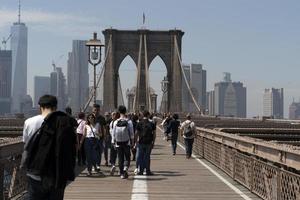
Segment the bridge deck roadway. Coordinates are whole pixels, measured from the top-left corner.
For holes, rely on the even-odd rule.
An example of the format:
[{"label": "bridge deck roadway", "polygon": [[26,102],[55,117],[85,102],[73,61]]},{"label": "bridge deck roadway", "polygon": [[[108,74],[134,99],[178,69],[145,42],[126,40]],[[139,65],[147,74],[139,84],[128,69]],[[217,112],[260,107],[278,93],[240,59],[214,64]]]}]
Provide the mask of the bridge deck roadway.
[{"label": "bridge deck roadway", "polygon": [[[101,166],[102,174],[95,174],[91,177],[86,177],[86,169],[79,169],[79,174],[75,181],[70,184],[66,189],[65,195],[65,199],[69,200],[84,199],[119,199],[124,200],[128,199],[143,200],[149,199],[153,200],[164,199],[183,199],[188,200],[195,199],[199,200],[218,199],[222,200],[255,199],[260,199],[245,188],[234,181],[221,171],[203,159],[200,160],[196,158],[186,159],[184,151],[179,145],[176,156],[171,155],[171,149],[170,142],[162,140],[162,134],[158,129],[158,136],[155,147],[152,153],[151,160],[151,169],[155,174],[152,176],[134,176],[133,173],[135,163],[132,163],[128,180],[121,180],[119,176],[115,175],[113,177],[109,175],[109,167]],[[222,177],[217,177],[214,172]],[[207,169],[208,166],[211,170]]]}]

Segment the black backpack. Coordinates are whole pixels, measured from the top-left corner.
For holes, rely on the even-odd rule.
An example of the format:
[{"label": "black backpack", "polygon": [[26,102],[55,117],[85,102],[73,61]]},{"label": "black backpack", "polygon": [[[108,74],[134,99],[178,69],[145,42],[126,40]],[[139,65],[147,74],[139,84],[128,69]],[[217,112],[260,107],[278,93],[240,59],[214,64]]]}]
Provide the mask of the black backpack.
[{"label": "black backpack", "polygon": [[153,141],[153,126],[154,126],[152,122],[151,122],[147,119],[146,119],[141,122],[141,129],[140,134],[139,143],[144,144],[151,144]]}]

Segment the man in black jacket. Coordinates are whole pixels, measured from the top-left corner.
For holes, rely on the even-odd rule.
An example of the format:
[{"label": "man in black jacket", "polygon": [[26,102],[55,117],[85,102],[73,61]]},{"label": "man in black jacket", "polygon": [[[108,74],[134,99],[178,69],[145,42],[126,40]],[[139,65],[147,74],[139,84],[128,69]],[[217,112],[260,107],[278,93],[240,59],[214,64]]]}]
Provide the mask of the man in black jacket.
[{"label": "man in black jacket", "polygon": [[23,138],[25,145],[24,149],[27,155],[22,164],[27,171],[28,183],[28,195],[30,200],[62,200],[67,182],[74,180],[75,176],[74,170],[75,166],[76,148],[76,136],[71,117],[64,112],[56,111],[57,104],[57,100],[55,96],[45,95],[39,99],[39,103],[41,114],[28,119],[24,122]]}]

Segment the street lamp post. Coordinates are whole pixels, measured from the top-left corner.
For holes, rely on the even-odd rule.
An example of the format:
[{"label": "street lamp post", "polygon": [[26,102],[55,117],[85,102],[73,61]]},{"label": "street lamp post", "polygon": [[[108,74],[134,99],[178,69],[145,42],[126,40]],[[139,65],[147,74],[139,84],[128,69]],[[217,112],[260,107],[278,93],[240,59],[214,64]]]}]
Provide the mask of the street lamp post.
[{"label": "street lamp post", "polygon": [[94,88],[93,86],[94,94],[94,104],[96,104],[96,88],[97,90],[96,81],[96,67],[101,61],[101,51],[104,46],[98,38],[97,40],[97,34],[95,31],[93,34],[93,39],[90,39],[86,44],[86,45],[88,48],[88,60],[91,65],[93,65],[94,71]]},{"label": "street lamp post", "polygon": [[167,110],[168,96],[167,94],[168,90],[168,86],[169,82],[166,76],[165,76],[163,80],[161,82],[161,89],[163,93],[163,96],[165,96],[164,109],[165,112],[169,111]]}]

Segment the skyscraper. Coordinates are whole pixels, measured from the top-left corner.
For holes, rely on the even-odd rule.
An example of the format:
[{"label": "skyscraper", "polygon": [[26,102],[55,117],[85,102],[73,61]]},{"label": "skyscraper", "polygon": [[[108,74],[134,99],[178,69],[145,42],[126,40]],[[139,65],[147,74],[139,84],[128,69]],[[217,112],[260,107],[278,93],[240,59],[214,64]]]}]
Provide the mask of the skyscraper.
[{"label": "skyscraper", "polygon": [[[192,64],[188,66],[184,66],[184,72],[187,79],[187,81],[196,100],[198,104],[203,111],[206,109],[206,70],[203,70],[202,65],[200,64]],[[181,78],[183,78],[182,83],[182,98],[183,106],[182,104],[183,111],[190,112],[197,112],[197,108],[193,101],[188,89],[188,88],[185,82],[184,77]]]},{"label": "skyscraper", "polygon": [[89,93],[88,89],[89,85],[88,60],[88,50],[86,46],[86,41],[82,40],[73,40],[72,50],[73,51],[69,53],[68,62],[68,69],[67,73],[68,81],[67,79],[68,85],[67,83],[68,91],[68,98],[69,96],[68,104],[73,110],[74,112],[78,112],[82,108],[83,108],[88,98]]},{"label": "skyscraper", "polygon": [[208,92],[207,93],[207,103],[208,115],[212,115],[211,116],[215,115],[215,93],[214,91],[210,91]]},{"label": "skyscraper", "polygon": [[40,76],[35,76],[34,79],[34,106],[37,107],[38,105],[38,101],[40,97],[46,94],[49,94],[50,92],[50,77]]},{"label": "skyscraper", "polygon": [[283,92],[283,88],[279,89],[272,88],[270,89],[265,89],[263,97],[263,115],[266,116],[273,117],[276,119],[282,119],[284,115],[283,106],[284,97]]},{"label": "skyscraper", "polygon": [[5,113],[10,113],[11,103],[11,89],[12,69],[12,55],[11,51],[4,50],[0,50],[0,115],[7,114]]},{"label": "skyscraper", "polygon": [[215,84],[214,93],[215,101],[215,105],[214,109],[215,111],[215,115],[227,116],[240,117],[245,118],[246,116],[246,89],[241,82],[232,82],[231,80],[230,73],[224,73],[224,80],[221,82]]},{"label": "skyscraper", "polygon": [[58,110],[64,110],[66,106],[66,100],[67,102],[66,95],[66,80],[61,68],[59,67],[55,67],[53,72],[51,72],[50,77],[50,94],[56,96],[58,101]]},{"label": "skyscraper", "polygon": [[300,120],[300,102],[292,102],[292,103],[289,107],[289,119],[294,120]]},{"label": "skyscraper", "polygon": [[27,43],[28,39],[27,37],[28,31],[26,26],[25,23],[21,23],[20,16],[20,4],[19,6],[19,15],[18,22],[15,22],[11,28],[11,39],[12,61],[12,77],[13,75],[12,84],[12,112],[16,113],[21,111],[21,99],[25,98],[25,97],[27,93]]}]

